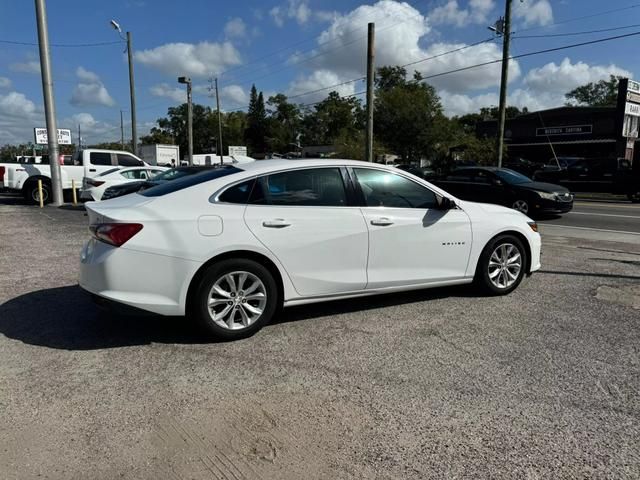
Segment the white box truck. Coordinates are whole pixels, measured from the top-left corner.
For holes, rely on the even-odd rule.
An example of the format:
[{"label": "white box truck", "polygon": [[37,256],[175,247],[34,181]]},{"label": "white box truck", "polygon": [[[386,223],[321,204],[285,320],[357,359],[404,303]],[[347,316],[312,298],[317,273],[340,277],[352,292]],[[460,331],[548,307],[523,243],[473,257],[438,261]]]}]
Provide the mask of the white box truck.
[{"label": "white box truck", "polygon": [[140,158],[141,158],[147,163],[151,165],[166,166],[171,166],[172,160],[174,161],[174,165],[178,166],[179,164],[180,155],[179,146],[175,145],[153,144],[141,145],[139,149]]}]

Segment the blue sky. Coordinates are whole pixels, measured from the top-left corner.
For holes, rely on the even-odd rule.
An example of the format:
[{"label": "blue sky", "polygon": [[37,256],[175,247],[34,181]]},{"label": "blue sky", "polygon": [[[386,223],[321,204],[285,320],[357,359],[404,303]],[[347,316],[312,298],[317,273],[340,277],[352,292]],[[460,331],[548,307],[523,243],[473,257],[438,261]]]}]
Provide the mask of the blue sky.
[{"label": "blue sky", "polygon": [[[218,75],[223,110],[244,108],[252,82],[267,95],[284,91],[300,104],[319,101],[333,88],[346,96],[363,90],[362,80],[327,88],[365,75],[366,23],[375,20],[377,35],[377,65],[420,62],[411,67],[430,75],[500,57],[501,45],[498,39],[425,61],[420,61],[492,37],[487,27],[503,13],[504,0],[425,0],[364,2],[360,0],[246,0],[237,2],[194,0],[114,0],[107,2],[72,0],[48,0],[50,43],[71,45],[117,41],[119,37],[108,23],[113,18],[133,34],[139,129],[144,133],[167,108],[184,100],[184,88],[176,83],[177,75],[190,75],[194,83],[194,101],[214,105],[214,99],[207,96],[208,77]],[[120,108],[128,119],[129,98],[127,65],[123,44],[83,47],[51,47],[58,125],[75,130],[80,122],[87,142],[119,139]],[[525,58],[511,63],[510,104],[537,109],[562,105],[565,91],[588,81],[596,81],[612,73],[639,77],[637,47],[640,37],[631,38]],[[631,1],[571,0],[514,0],[514,37],[512,55],[639,31],[640,27],[572,36],[548,36],[630,26],[640,23],[640,3]],[[34,126],[44,126],[37,46],[0,43],[0,144],[30,141]],[[448,114],[459,114],[497,103],[499,72],[498,64],[432,79]],[[27,0],[0,0],[0,42],[37,42],[34,2]],[[527,35],[548,35],[541,38],[521,38]]]}]

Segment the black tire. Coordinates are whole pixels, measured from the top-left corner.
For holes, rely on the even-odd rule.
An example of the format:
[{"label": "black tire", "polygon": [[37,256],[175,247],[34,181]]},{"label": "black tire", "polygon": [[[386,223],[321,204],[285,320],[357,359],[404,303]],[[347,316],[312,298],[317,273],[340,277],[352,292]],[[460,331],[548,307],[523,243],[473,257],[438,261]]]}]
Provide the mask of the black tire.
[{"label": "black tire", "polygon": [[[475,281],[476,285],[484,292],[491,295],[505,295],[510,293],[518,287],[526,273],[527,264],[528,264],[527,252],[521,240],[512,235],[504,234],[506,235],[500,235],[492,239],[485,247],[480,255],[476,270]],[[510,245],[517,249],[520,256],[520,269],[514,282],[508,286],[501,288],[495,285],[490,276],[490,260],[495,251],[502,245]]]},{"label": "black tire", "polygon": [[[23,189],[24,197],[27,202],[31,204],[39,204],[39,191],[37,182],[31,181],[26,184]],[[52,191],[50,183],[46,181],[42,182],[43,199],[43,203],[46,204],[50,203],[52,200]]]},{"label": "black tire", "polygon": [[[235,340],[253,335],[272,319],[280,303],[277,285],[270,271],[259,263],[248,259],[226,259],[212,265],[207,269],[200,279],[192,299],[192,303],[189,307],[196,321],[209,335],[222,340]],[[227,275],[234,272],[247,272],[257,277],[260,281],[266,297],[266,304],[262,309],[262,313],[251,323],[245,327],[241,327],[232,318],[231,322],[237,329],[222,327],[212,318],[208,304],[213,285]],[[237,305],[232,308],[238,309],[238,313],[229,313],[240,318],[240,308],[245,312],[244,307]],[[229,302],[236,301],[229,297]]]}]

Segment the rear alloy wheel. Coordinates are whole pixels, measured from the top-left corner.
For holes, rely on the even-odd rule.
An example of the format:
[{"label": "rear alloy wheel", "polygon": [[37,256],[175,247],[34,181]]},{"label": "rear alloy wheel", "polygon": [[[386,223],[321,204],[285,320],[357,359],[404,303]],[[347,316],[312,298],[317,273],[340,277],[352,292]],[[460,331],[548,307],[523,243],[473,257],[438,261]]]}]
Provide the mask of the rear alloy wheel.
[{"label": "rear alloy wheel", "polygon": [[521,282],[525,273],[526,259],[526,250],[518,238],[508,235],[503,235],[492,240],[484,249],[479,260],[476,276],[476,282],[485,290],[494,295],[505,295],[514,290]]},{"label": "rear alloy wheel", "polygon": [[195,299],[197,319],[208,332],[219,338],[230,340],[246,337],[254,333],[271,320],[278,304],[278,291],[272,275],[262,264],[246,259],[232,259],[223,261],[210,267],[201,280]]},{"label": "rear alloy wheel", "polygon": [[517,200],[513,203],[512,208],[521,212],[526,215],[529,211],[529,207],[528,203],[524,200]]}]

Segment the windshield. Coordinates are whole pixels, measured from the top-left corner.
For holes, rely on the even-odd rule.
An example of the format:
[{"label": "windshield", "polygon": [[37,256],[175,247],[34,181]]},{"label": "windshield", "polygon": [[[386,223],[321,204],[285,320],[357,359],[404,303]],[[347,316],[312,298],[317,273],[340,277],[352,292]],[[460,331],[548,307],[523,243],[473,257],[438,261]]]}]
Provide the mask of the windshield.
[{"label": "windshield", "polygon": [[514,185],[526,183],[530,183],[533,181],[526,176],[512,170],[506,169],[499,170],[495,170],[495,174],[506,183],[509,184]]}]

